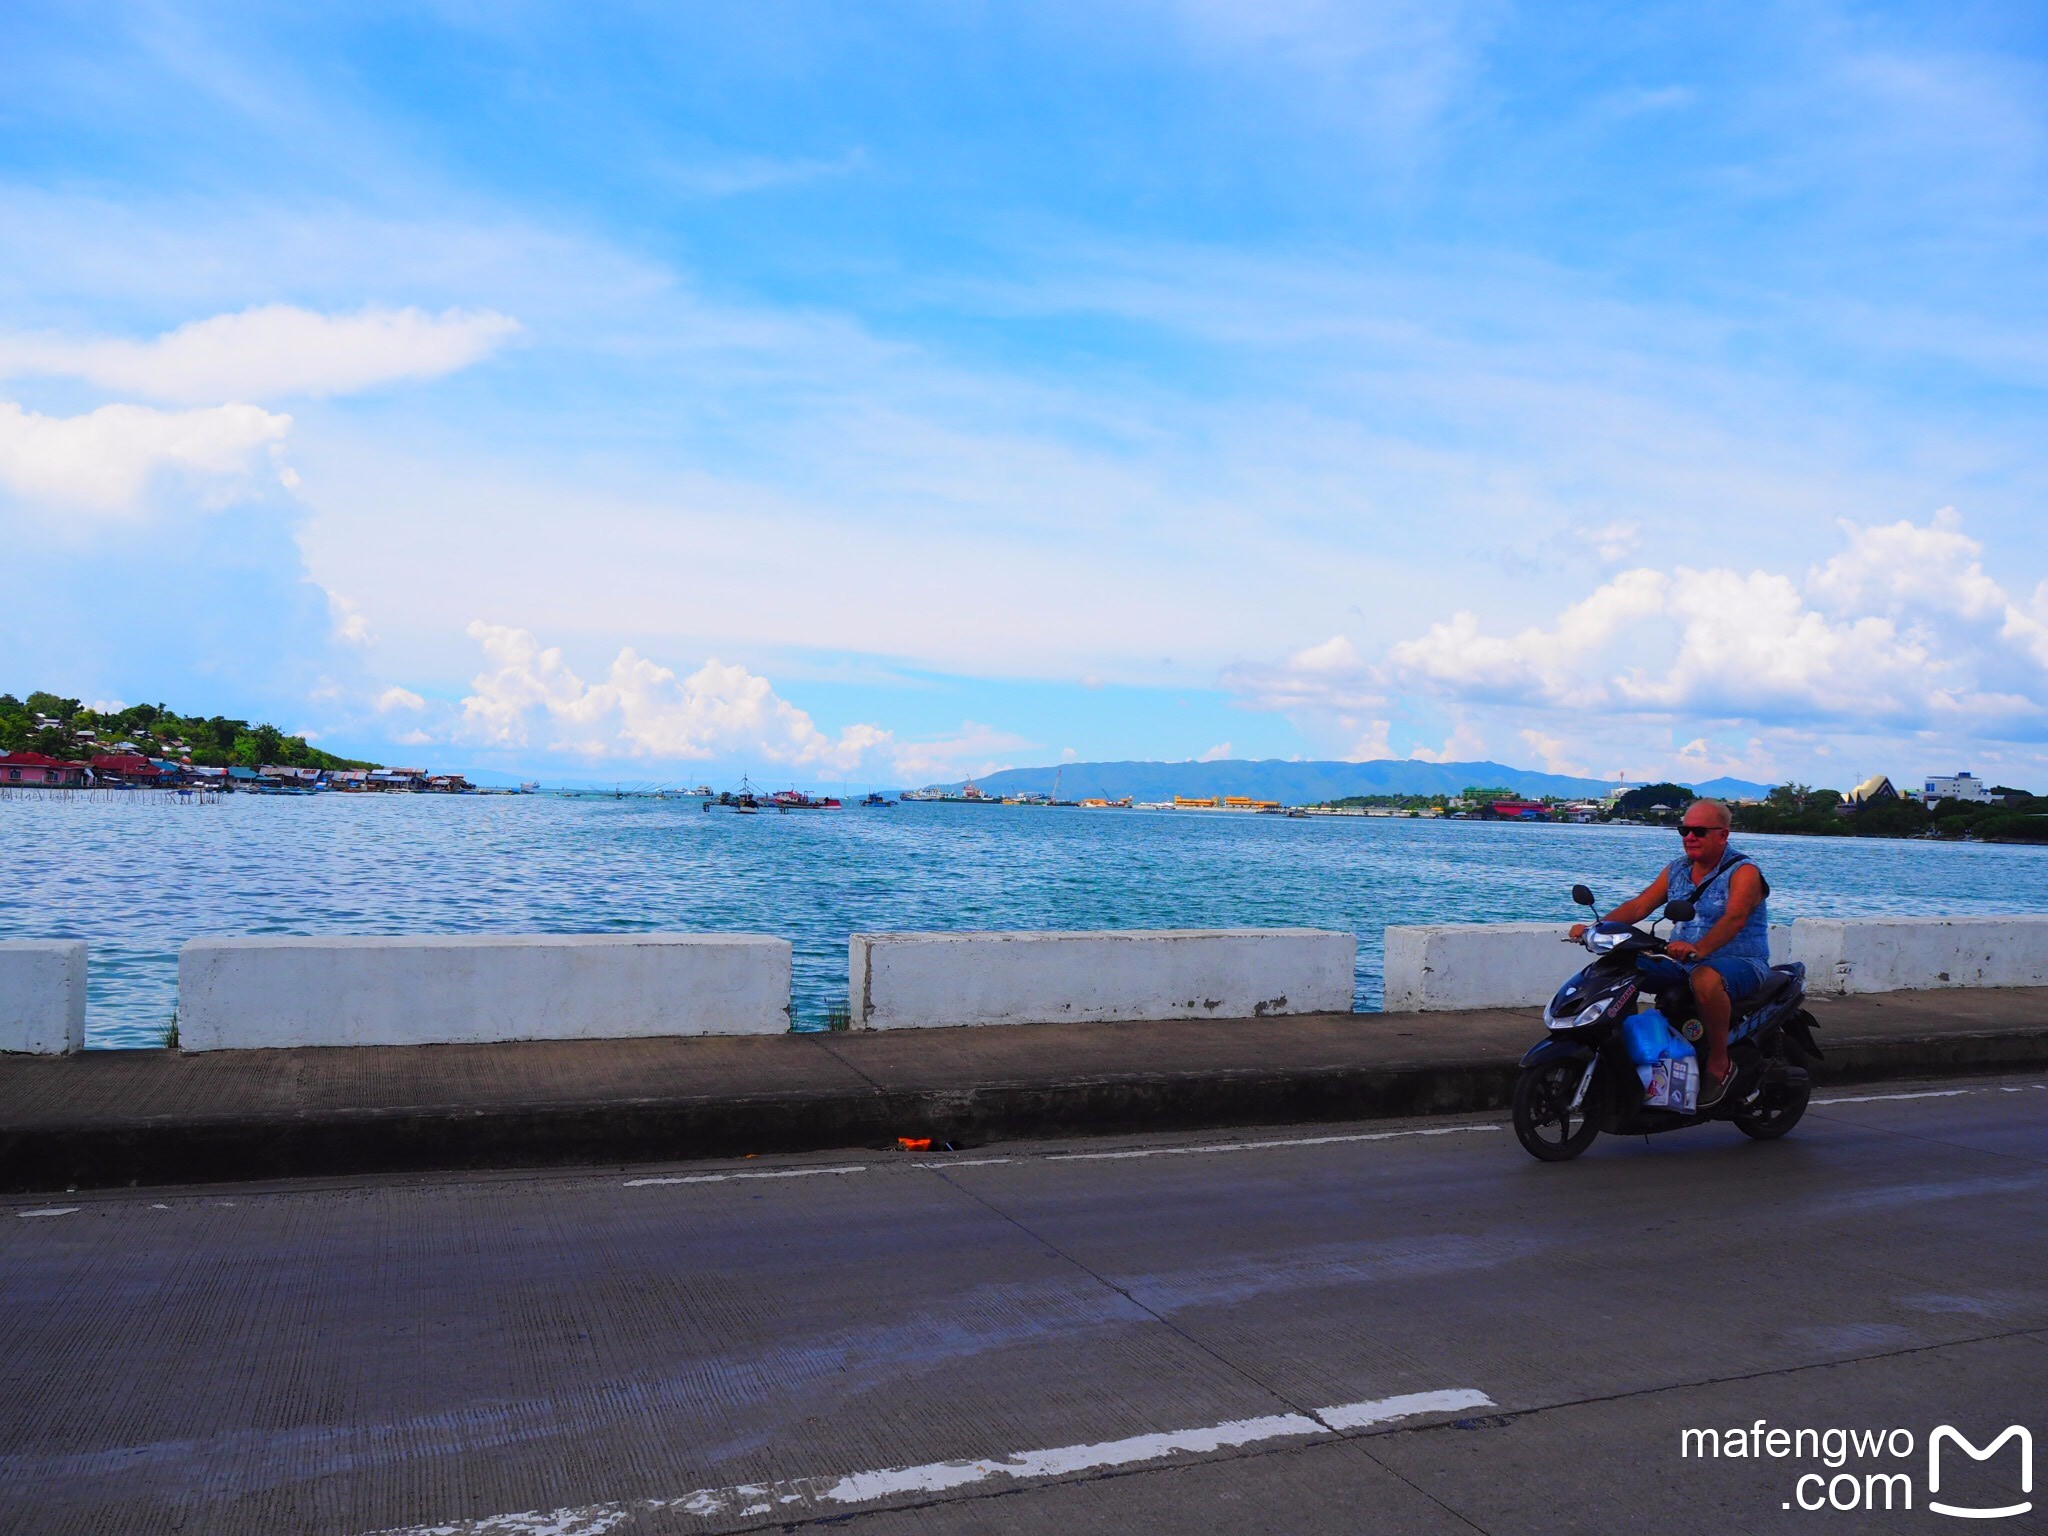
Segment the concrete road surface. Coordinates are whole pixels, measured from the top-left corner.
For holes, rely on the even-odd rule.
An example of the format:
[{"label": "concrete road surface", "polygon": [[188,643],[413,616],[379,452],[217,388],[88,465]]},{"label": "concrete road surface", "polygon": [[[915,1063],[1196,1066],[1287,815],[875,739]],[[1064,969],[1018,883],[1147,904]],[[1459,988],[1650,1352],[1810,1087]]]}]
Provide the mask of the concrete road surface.
[{"label": "concrete road surface", "polygon": [[[1471,1532],[2048,1530],[2048,1475],[2021,1478],[2022,1438],[2048,1461],[2048,1085],[2035,1076],[1834,1091],[1786,1142],[1753,1145],[1727,1126],[1597,1146],[1574,1165],[1535,1164],[1496,1117],[681,1167],[83,1195],[0,1205],[0,1530],[39,1533],[443,1533],[484,1536],[846,1527],[859,1532]],[[2024,1510],[1962,1526],[1929,1507]]]}]

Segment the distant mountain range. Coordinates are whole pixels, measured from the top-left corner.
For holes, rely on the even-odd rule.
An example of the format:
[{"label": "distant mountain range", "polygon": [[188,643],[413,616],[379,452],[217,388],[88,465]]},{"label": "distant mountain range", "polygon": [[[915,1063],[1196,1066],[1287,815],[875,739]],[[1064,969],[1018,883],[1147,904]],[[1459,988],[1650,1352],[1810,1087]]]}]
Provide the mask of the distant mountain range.
[{"label": "distant mountain range", "polygon": [[[1001,770],[973,781],[988,794],[1052,793],[1057,777],[1060,799],[1132,797],[1140,801],[1166,801],[1177,795],[1193,797],[1239,795],[1294,804],[1313,804],[1355,795],[1455,795],[1467,787],[1510,787],[1527,796],[1601,796],[1615,788],[1615,781],[1548,773],[1483,761],[1442,763],[1393,759],[1357,762],[1343,761],[1226,760],[1207,762],[1102,762]],[[1730,798],[1761,797],[1771,786],[1723,777],[1687,786],[1702,795]],[[933,787],[957,792],[967,781]]]}]

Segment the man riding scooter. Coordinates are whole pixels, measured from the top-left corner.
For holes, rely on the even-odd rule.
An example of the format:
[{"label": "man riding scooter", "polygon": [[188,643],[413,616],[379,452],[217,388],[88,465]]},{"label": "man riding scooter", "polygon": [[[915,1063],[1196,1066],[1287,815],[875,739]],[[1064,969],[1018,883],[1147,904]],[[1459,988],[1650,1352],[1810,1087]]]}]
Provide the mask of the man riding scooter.
[{"label": "man riding scooter", "polygon": [[[1667,955],[1686,965],[1704,1036],[1704,1066],[1709,1079],[1698,1101],[1703,1110],[1723,1100],[1735,1075],[1727,1046],[1734,1006],[1758,990],[1769,974],[1767,901],[1770,886],[1752,859],[1729,846],[1731,818],[1725,803],[1700,798],[1687,806],[1678,825],[1685,849],[1642,893],[1607,914],[1606,921],[1634,924],[1675,899],[1693,902],[1694,917],[1678,924]],[[1582,939],[1588,926],[1576,923],[1569,932],[1573,940]]]}]

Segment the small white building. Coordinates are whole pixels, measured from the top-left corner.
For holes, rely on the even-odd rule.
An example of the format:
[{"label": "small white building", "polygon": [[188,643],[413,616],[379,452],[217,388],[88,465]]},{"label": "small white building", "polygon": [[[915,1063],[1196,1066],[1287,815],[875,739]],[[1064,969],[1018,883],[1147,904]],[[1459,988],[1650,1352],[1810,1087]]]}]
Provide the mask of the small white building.
[{"label": "small white building", "polygon": [[1988,803],[1994,799],[1983,782],[1966,770],[1951,776],[1927,776],[1922,796],[1925,803],[1932,806],[1943,800],[1953,799],[1967,802]]}]

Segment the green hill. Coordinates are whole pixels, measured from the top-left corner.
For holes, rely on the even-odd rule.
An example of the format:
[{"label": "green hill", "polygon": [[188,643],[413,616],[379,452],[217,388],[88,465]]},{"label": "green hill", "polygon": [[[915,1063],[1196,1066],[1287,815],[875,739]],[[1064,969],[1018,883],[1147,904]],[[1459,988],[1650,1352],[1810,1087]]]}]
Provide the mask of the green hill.
[{"label": "green hill", "polygon": [[146,756],[181,758],[188,755],[195,764],[214,766],[277,764],[325,769],[369,768],[381,765],[343,758],[313,748],[301,737],[287,735],[273,725],[223,717],[183,716],[161,704],[136,704],[110,713],[88,709],[78,700],[39,691],[22,698],[0,693],[0,751],[30,750],[69,760],[82,760],[126,742]]}]

